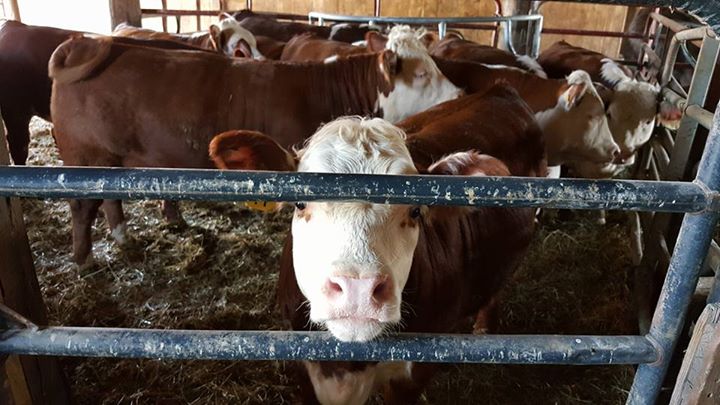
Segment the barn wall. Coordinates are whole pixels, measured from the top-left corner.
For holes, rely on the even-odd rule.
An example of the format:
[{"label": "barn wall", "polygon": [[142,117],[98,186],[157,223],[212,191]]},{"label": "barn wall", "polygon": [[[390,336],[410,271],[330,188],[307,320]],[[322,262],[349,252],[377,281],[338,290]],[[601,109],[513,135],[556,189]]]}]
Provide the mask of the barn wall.
[{"label": "barn wall", "polygon": [[[541,11],[545,18],[545,26],[553,28],[623,31],[628,8],[622,6],[552,2],[542,4]],[[423,17],[454,16],[492,16],[495,12],[495,3],[490,0],[475,1],[461,0],[382,0],[381,12],[382,16]],[[303,14],[313,11],[352,15],[372,15],[374,10],[374,0],[365,0],[352,2],[340,0],[253,0],[253,10],[260,11]],[[619,38],[567,36],[544,34],[541,41],[543,49],[560,39],[565,39],[573,44],[602,52],[614,57],[618,56],[621,42]],[[465,36],[480,43],[491,44],[492,36],[491,31],[461,30]],[[167,0],[168,9],[195,9],[196,0]],[[193,31],[198,29],[196,17],[182,17],[181,25],[182,31]],[[161,18],[147,18],[142,21],[144,26],[155,29],[162,29]],[[219,9],[219,0],[201,0],[201,8],[206,10]],[[245,7],[246,0],[227,0],[227,5],[230,10],[238,10]],[[146,8],[161,8],[161,0],[141,0],[141,7]],[[215,17],[202,17],[199,29],[205,29],[213,21]],[[177,26],[176,18],[168,18],[168,31],[176,32]]]}]

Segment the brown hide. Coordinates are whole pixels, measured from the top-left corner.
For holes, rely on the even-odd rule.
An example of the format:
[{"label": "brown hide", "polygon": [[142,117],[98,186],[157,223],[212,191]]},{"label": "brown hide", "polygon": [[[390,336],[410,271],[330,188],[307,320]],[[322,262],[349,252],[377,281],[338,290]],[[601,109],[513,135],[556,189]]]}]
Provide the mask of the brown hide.
[{"label": "brown hide", "polygon": [[520,68],[520,69],[527,70],[526,66],[518,62],[517,57],[511,53],[491,46],[483,45],[451,35],[444,38],[432,46],[430,50],[430,54],[440,58],[469,61],[488,64],[502,65]]},{"label": "brown hide", "polygon": [[[83,35],[79,32],[64,30],[56,28],[26,25],[15,21],[1,21],[0,26],[0,110],[7,129],[7,137],[14,164],[24,164],[27,157],[29,140],[29,121],[34,114],[51,121],[50,110],[51,81],[48,75],[48,62],[55,49],[72,35]],[[154,40],[139,40],[129,38],[116,40],[123,43],[167,49],[196,49],[190,46],[168,41]]]},{"label": "brown hide", "polygon": [[309,62],[313,61],[322,62],[327,58],[333,56],[345,56],[369,53],[365,47],[355,46],[342,42],[319,38],[315,34],[309,33],[294,36],[285,46],[280,59],[285,61],[304,62]]},{"label": "brown hide", "polygon": [[[573,70],[583,70],[589,73],[593,81],[602,83],[608,86],[612,87],[613,83],[608,83],[601,77],[602,60],[608,57],[600,53],[583,48],[574,46],[564,41],[558,41],[539,55],[537,61],[542,66],[549,78],[563,78],[570,74]],[[632,72],[625,66],[618,64],[628,77],[633,78]]]},{"label": "brown hide", "polygon": [[445,76],[454,84],[469,93],[484,93],[498,81],[503,81],[515,89],[522,99],[526,102],[533,112],[543,111],[553,107],[557,104],[559,96],[569,87],[564,79],[544,79],[533,74],[513,69],[504,69],[490,68],[479,63],[475,62],[449,60],[443,58],[433,57],[437,65]]},{"label": "brown hide", "polygon": [[145,40],[159,40],[177,42],[195,47],[218,52],[222,52],[222,49],[218,49],[217,45],[211,36],[209,32],[202,32],[190,34],[175,34],[155,31],[150,29],[142,28],[121,24],[113,31],[112,35],[118,37],[126,37]]},{"label": "brown hide", "polygon": [[260,35],[272,38],[278,41],[286,42],[296,35],[308,32],[313,33],[322,38],[329,38],[331,30],[330,27],[312,25],[304,23],[292,22],[281,22],[274,18],[269,16],[258,14],[248,10],[243,10],[232,15],[246,29],[256,36]]},{"label": "brown hide", "polygon": [[260,35],[256,35],[257,47],[260,53],[268,59],[275,60],[279,60],[286,44],[285,42],[279,41],[269,37]]},{"label": "brown hide", "polygon": [[[421,221],[420,235],[408,281],[403,292],[403,312],[402,331],[435,333],[464,332],[458,329],[463,321],[488,306],[514,270],[531,239],[534,228],[534,209],[483,208],[471,209],[435,207]],[[447,102],[402,121],[399,125],[409,131],[407,145],[418,166],[426,167],[437,157],[456,152],[474,150],[490,154],[496,153],[511,170],[513,175],[528,176],[545,172],[544,149],[541,133],[530,111],[512,90],[500,84],[483,95],[479,94]],[[311,328],[305,300],[297,285],[292,260],[292,241],[289,233],[281,259],[277,296],[282,315],[294,330],[306,330]],[[435,366],[413,364],[412,380],[393,381],[384,392],[385,400],[397,403],[415,403],[431,375]],[[319,362],[323,375],[328,376],[361,370],[372,363],[349,364],[340,362]],[[305,399],[314,398],[306,380],[303,394]],[[497,127],[490,125],[491,120],[504,123]]]},{"label": "brown hide", "polygon": [[37,115],[50,120],[50,105],[51,81],[48,77],[48,59],[58,45],[77,32],[47,27],[28,26],[19,22],[9,20],[0,22],[0,110],[7,129],[7,136],[11,154],[15,164],[25,164],[28,152],[29,134],[28,124],[32,116]]}]

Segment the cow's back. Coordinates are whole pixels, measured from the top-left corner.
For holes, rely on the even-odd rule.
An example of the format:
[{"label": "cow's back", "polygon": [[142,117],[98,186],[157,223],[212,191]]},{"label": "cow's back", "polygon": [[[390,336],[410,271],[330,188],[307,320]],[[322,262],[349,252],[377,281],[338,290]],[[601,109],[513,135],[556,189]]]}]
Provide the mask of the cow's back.
[{"label": "cow's back", "polygon": [[[589,73],[593,81],[598,82],[606,82],[601,74],[604,59],[608,59],[606,55],[591,50],[574,46],[564,41],[558,41],[539,55],[537,60],[550,78],[564,78],[570,74],[573,70],[583,70]],[[618,64],[617,66],[629,77],[633,76],[631,71],[627,67]]]},{"label": "cow's back", "polygon": [[63,43],[53,55],[50,64],[50,74],[54,80],[51,110],[54,118],[56,143],[66,164],[114,166],[163,166],[208,167],[209,163],[205,153],[197,152],[207,148],[210,137],[232,124],[227,122],[227,115],[229,93],[226,75],[231,61],[225,57],[206,52],[153,49],[145,47],[114,43],[110,38],[77,38]]}]

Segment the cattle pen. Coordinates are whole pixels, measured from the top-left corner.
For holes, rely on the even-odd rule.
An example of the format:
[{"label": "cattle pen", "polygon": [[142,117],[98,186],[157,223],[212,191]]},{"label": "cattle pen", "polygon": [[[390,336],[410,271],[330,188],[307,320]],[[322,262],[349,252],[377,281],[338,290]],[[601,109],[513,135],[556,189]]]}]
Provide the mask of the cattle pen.
[{"label": "cattle pen", "polygon": [[[706,103],[720,42],[716,37],[720,24],[716,2],[690,1],[652,1],[648,6],[681,8],[704,18],[706,26],[683,25],[657,13],[653,15],[655,49],[643,48],[653,58],[666,61],[661,72],[665,98],[682,107],[684,115],[676,135],[661,127],[645,148],[631,180],[610,180],[413,176],[129,168],[0,166],[0,216],[3,262],[0,269],[0,352],[9,376],[22,374],[21,381],[10,379],[13,389],[27,383],[27,393],[15,397],[38,403],[69,402],[53,357],[96,357],[164,360],[301,361],[401,361],[527,365],[638,365],[627,396],[627,404],[656,404],[664,385],[674,385],[671,403],[684,403],[697,394],[717,395],[720,389],[711,378],[719,366],[707,360],[713,348],[705,336],[718,336],[717,317],[720,294],[717,266],[720,249],[713,240],[720,212],[720,106],[713,116]],[[637,267],[635,277],[641,333],[636,335],[554,334],[448,335],[399,333],[368,342],[343,343],[328,333],[268,330],[223,330],[102,327],[48,326],[32,265],[22,257],[28,245],[18,199],[48,199],[159,200],[233,202],[362,201],[380,204],[517,207],[631,211]],[[676,383],[664,381],[687,321],[691,303],[699,282],[706,287],[707,303]],[[676,58],[683,53],[694,71],[688,92],[672,77]],[[642,286],[659,273],[665,276],[656,305],[652,293]],[[315,13],[308,16],[313,22],[358,21],[354,17]],[[531,53],[538,53],[542,19],[531,17],[537,24],[537,36],[526,33]],[[466,20],[412,19],[420,25],[441,24],[440,34],[447,28],[443,21],[462,23]],[[641,1],[621,0],[595,1],[591,3],[643,5]],[[698,57],[689,56],[688,46],[698,46]],[[386,22],[413,22],[396,17]],[[472,22],[511,21],[502,19]],[[511,34],[507,27],[504,41]]]}]

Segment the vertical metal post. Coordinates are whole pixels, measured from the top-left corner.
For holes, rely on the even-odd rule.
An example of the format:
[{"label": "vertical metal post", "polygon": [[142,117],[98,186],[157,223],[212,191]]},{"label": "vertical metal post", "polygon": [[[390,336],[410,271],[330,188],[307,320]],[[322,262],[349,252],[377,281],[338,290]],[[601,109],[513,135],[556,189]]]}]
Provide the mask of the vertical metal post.
[{"label": "vertical metal post", "polygon": [[438,34],[441,39],[445,37],[446,35],[447,27],[447,23],[445,22],[441,22],[439,23],[438,24]]},{"label": "vertical metal post", "polygon": [[[697,283],[698,277],[708,250],[719,216],[714,210],[700,213],[688,214],[684,217],[663,287],[654,315],[648,338],[655,343],[660,355],[656,363],[639,365],[627,402],[629,404],[654,404],[658,396],[677,341],[683,327],[691,298]],[[709,192],[717,192],[720,188],[720,104],[715,113],[713,124],[706,145],[695,182],[707,188]]]},{"label": "vertical metal post", "polygon": [[374,5],[374,15],[375,17],[379,17],[381,14],[381,0],[375,0]]},{"label": "vertical metal post", "polygon": [[[720,48],[720,41],[713,36],[706,35],[703,39],[688,94],[686,106],[695,105],[704,106]],[[697,121],[684,115],[675,137],[675,142],[668,167],[663,177],[671,181],[682,180],[686,171],[687,161],[695,136],[698,125]]]},{"label": "vertical metal post", "polygon": [[531,49],[531,57],[536,58],[539,56],[541,44],[541,35],[543,27],[544,18],[542,17],[533,24],[535,28],[533,35],[533,43]]}]

